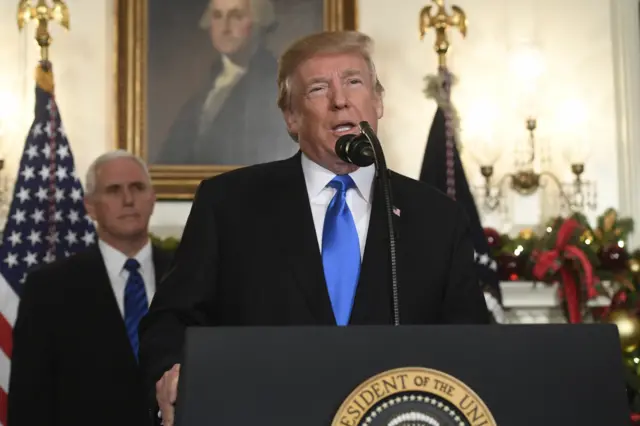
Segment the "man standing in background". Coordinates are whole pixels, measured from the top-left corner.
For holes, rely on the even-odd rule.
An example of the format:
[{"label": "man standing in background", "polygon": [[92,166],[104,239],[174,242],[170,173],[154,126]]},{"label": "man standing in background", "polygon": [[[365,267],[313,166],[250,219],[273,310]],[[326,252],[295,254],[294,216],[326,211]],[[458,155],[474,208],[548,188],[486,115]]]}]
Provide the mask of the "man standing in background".
[{"label": "man standing in background", "polygon": [[116,151],[102,155],[93,162],[87,173],[85,203],[88,214],[97,222],[98,244],[77,254],[36,269],[28,274],[14,329],[14,344],[9,394],[8,423],[13,426],[114,426],[144,426],[151,422],[138,365],[138,325],[155,293],[156,287],[170,260],[169,254],[151,246],[148,233],[148,223],[154,208],[155,196],[145,164],[138,158],[124,151]]}]

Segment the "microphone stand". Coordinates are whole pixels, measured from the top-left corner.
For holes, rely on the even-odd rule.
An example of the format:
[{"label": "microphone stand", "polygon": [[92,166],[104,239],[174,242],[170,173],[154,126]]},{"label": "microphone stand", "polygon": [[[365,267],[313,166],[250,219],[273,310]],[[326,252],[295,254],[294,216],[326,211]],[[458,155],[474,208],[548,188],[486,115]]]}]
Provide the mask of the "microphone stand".
[{"label": "microphone stand", "polygon": [[388,229],[392,286],[393,309],[394,325],[396,326],[400,325],[400,317],[398,287],[396,251],[396,241],[398,237],[395,227],[395,216],[393,212],[393,202],[390,181],[390,173],[387,167],[382,147],[375,133],[371,127],[365,120],[359,123],[362,134],[367,138],[373,148],[376,171],[376,177],[378,178],[383,195]]}]

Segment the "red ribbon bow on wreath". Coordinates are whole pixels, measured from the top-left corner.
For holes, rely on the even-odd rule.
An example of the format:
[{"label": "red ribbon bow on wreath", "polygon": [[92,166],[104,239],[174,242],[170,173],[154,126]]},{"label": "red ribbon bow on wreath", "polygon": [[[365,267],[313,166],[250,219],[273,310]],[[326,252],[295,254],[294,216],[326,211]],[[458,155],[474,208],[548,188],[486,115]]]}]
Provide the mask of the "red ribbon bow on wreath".
[{"label": "red ribbon bow on wreath", "polygon": [[570,323],[581,323],[581,318],[578,288],[574,278],[574,270],[573,262],[577,260],[582,268],[581,280],[587,289],[588,298],[596,297],[597,293],[594,286],[594,279],[592,266],[584,252],[574,245],[570,245],[570,240],[575,230],[581,226],[575,219],[566,219],[558,231],[557,238],[553,249],[534,254],[536,262],[533,268],[533,274],[537,279],[542,280],[546,277],[553,276],[559,271],[561,275],[561,290],[564,294],[567,305]]}]

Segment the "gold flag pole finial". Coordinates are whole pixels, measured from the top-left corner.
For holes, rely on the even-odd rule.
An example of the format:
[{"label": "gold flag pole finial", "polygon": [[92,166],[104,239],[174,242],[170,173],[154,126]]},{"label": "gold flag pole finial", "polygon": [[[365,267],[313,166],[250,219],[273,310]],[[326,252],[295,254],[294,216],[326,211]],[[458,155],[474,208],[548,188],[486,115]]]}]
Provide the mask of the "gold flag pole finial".
[{"label": "gold flag pole finial", "polygon": [[467,32],[467,20],[465,12],[459,7],[455,5],[451,7],[453,12],[451,15],[447,15],[444,4],[444,0],[431,0],[437,7],[436,14],[431,14],[432,5],[425,6],[421,11],[419,21],[420,39],[423,40],[425,35],[430,28],[434,28],[436,33],[436,38],[434,47],[439,59],[439,64],[442,68],[446,66],[446,55],[450,46],[447,31],[450,28],[458,28],[464,38]]},{"label": "gold flag pole finial", "polygon": [[17,18],[18,29],[21,30],[32,20],[37,21],[38,24],[35,38],[41,49],[41,60],[48,61],[49,53],[49,46],[51,45],[52,39],[48,29],[48,25],[49,21],[58,21],[67,31],[70,27],[69,9],[63,0],[52,0],[53,6],[49,6],[47,0],[37,0],[36,4],[32,6],[32,0],[20,0],[18,5]]}]

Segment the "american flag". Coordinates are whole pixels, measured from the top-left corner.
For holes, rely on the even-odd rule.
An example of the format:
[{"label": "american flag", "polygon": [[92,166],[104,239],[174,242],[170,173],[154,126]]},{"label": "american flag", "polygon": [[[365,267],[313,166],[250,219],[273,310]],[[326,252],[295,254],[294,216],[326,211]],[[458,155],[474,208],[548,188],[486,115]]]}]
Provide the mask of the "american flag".
[{"label": "american flag", "polygon": [[96,238],[93,223],[86,213],[83,202],[83,189],[76,173],[73,157],[53,94],[53,79],[49,62],[41,62],[36,72],[35,105],[35,118],[27,136],[16,179],[13,196],[2,238],[0,249],[0,425],[7,426],[7,403],[12,347],[12,327],[15,321],[23,283],[29,269],[44,263],[49,263],[84,249],[94,244]]}]

